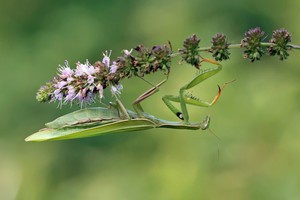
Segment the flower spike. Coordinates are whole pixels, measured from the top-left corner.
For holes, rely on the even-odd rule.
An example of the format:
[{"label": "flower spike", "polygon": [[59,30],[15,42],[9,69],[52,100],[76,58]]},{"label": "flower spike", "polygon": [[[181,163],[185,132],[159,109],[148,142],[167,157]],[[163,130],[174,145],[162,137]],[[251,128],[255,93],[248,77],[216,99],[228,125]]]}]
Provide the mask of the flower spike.
[{"label": "flower spike", "polygon": [[[113,96],[119,96],[123,88],[121,81],[126,78],[137,76],[141,78],[148,74],[155,73],[161,71],[168,76],[171,68],[171,61],[173,57],[179,56],[188,64],[200,69],[201,62],[208,61],[213,64],[220,65],[216,61],[221,61],[229,59],[230,54],[229,50],[233,48],[243,48],[243,56],[253,62],[259,60],[266,51],[271,56],[278,55],[280,60],[284,60],[288,58],[288,51],[292,49],[300,49],[300,46],[290,44],[291,40],[291,34],[284,28],[273,31],[272,38],[267,42],[262,42],[265,38],[265,34],[258,26],[246,32],[244,37],[239,44],[229,44],[226,35],[222,33],[215,34],[212,38],[210,47],[200,47],[200,39],[194,34],[184,40],[183,47],[174,53],[170,42],[162,45],[156,45],[151,48],[139,45],[129,50],[123,50],[122,55],[115,60],[111,60],[112,51],[104,51],[102,60],[91,64],[87,59],[84,63],[76,62],[76,68],[72,69],[67,60],[63,65],[59,65],[56,76],[37,91],[36,99],[40,102],[59,102],[59,105],[70,103],[87,104],[94,102],[97,97],[100,100],[104,98],[104,90],[108,88]],[[211,53],[216,62],[202,57],[202,52],[207,53]]]}]

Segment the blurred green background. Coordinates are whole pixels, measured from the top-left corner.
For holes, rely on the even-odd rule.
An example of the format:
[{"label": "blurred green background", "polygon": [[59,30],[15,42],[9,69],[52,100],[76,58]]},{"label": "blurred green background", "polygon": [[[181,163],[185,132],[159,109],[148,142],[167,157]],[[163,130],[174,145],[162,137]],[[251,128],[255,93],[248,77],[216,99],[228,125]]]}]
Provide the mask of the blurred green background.
[{"label": "blurred green background", "polygon": [[[216,85],[235,79],[224,91],[219,102],[212,108],[189,107],[192,121],[200,121],[208,113],[212,118],[211,129],[222,139],[221,143],[207,131],[191,131],[162,129],[110,135],[85,139],[39,143],[25,143],[24,138],[43,127],[44,123],[78,108],[66,106],[59,110],[55,104],[39,104],[35,99],[35,94],[39,87],[55,75],[57,66],[67,59],[72,65],[87,58],[92,62],[102,59],[102,51],[113,49],[112,59],[116,58],[123,49],[128,49],[142,43],[148,46],[165,43],[170,39],[174,49],[180,48],[184,38],[194,33],[202,38],[202,46],[210,45],[210,37],[219,31],[227,34],[230,42],[239,42],[247,29],[259,26],[270,35],[274,29],[283,27],[288,29],[293,36],[293,43],[300,44],[299,12],[300,2],[296,0],[286,1],[259,0],[243,1],[232,0],[224,1],[200,0],[173,1],[169,0],[133,1],[93,1],[14,0],[1,2],[0,13],[1,96],[0,101],[1,120],[0,151],[0,199],[50,200],[83,199],[120,200],[149,199],[165,200],[228,199],[299,199],[300,195],[300,90],[299,86],[300,76],[300,52],[292,51],[289,60],[282,62],[277,58],[263,57],[262,61],[252,63],[242,58],[240,50],[233,50],[231,59],[223,63],[224,68],[222,72],[192,90],[195,95],[208,100],[212,99],[217,91]],[[195,70],[186,65],[179,65],[174,61],[170,79],[159,92],[143,103],[145,110],[156,116],[171,120],[177,120],[160,99],[163,94],[177,94],[178,88],[194,76]],[[124,87],[122,98],[126,106],[130,107],[132,101],[140,94],[150,87],[139,79],[130,79],[123,82]],[[164,76],[155,74],[145,77],[155,83],[161,80]],[[218,160],[218,142],[221,155]]]}]

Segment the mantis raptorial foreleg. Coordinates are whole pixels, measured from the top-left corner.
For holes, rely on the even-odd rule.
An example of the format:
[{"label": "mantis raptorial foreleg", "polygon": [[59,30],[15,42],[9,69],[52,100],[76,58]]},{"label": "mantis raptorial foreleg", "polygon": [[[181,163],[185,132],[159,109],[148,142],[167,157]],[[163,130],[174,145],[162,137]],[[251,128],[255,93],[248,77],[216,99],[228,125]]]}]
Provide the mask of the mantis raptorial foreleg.
[{"label": "mantis raptorial foreleg", "polygon": [[[217,62],[203,58],[201,62],[208,62],[217,65],[217,67],[209,69],[203,71],[189,82],[189,83],[182,87],[179,92],[179,95],[175,96],[176,95],[167,95],[162,98],[164,102],[171,111],[181,119],[183,120],[185,124],[189,124],[189,117],[187,109],[186,104],[194,105],[202,107],[209,107],[216,103],[216,102],[220,96],[222,89],[218,86],[219,91],[215,97],[212,102],[206,102],[196,98],[194,96],[186,94],[185,91],[197,85],[203,81],[219,72],[223,67]],[[141,95],[133,102],[133,106],[136,112],[141,116],[143,116],[143,109],[140,103],[144,100],[158,91],[160,86],[167,81],[168,77]],[[172,105],[171,101],[180,103],[181,111]]]},{"label": "mantis raptorial foreleg", "polygon": [[[179,91],[179,95],[166,95],[162,98],[164,102],[170,110],[177,116],[184,121],[184,124],[189,124],[189,117],[187,109],[186,104],[194,105],[202,107],[209,107],[216,103],[220,96],[221,92],[225,85],[221,89],[218,85],[218,93],[215,97],[211,102],[206,102],[186,93],[186,89],[187,90],[197,85],[203,81],[219,72],[222,68],[222,66],[218,63],[214,61],[204,59],[201,61],[209,62],[217,65],[217,67],[208,69],[203,71],[188,83],[182,87],[181,87]],[[181,111],[174,106],[172,105],[171,101],[180,103],[180,105]]]}]

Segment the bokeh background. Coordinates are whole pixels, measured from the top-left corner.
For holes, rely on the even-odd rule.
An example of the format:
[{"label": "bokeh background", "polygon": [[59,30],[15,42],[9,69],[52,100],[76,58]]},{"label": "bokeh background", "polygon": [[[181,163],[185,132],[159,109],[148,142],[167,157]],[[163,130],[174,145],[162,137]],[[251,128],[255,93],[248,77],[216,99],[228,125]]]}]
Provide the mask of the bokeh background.
[{"label": "bokeh background", "polygon": [[[224,91],[219,102],[212,108],[189,107],[192,121],[200,121],[208,113],[212,118],[211,128],[221,138],[222,143],[207,131],[194,131],[159,129],[103,136],[85,139],[39,143],[25,143],[24,138],[43,127],[44,123],[78,108],[66,106],[59,110],[55,104],[41,104],[35,101],[35,94],[39,87],[55,75],[57,66],[67,59],[71,64],[88,59],[92,62],[102,59],[102,51],[113,49],[112,59],[116,58],[123,49],[129,49],[138,44],[149,46],[165,43],[170,39],[174,49],[180,48],[184,38],[194,33],[202,38],[201,46],[210,45],[210,37],[219,31],[227,34],[230,43],[239,42],[247,29],[259,26],[270,36],[274,29],[283,27],[288,29],[293,36],[293,43],[300,44],[299,12],[300,2],[296,0],[286,1],[259,0],[243,1],[229,0],[225,1],[195,0],[108,1],[64,1],[42,0],[1,1],[0,9],[0,61],[1,65],[0,134],[0,200],[60,200],[73,199],[127,200],[141,199],[148,200],[240,199],[299,199],[300,195],[300,86],[300,52],[294,50],[287,61],[282,62],[277,58],[264,56],[261,61],[252,63],[243,59],[239,49],[233,50],[231,59],[223,63],[223,71],[192,90],[193,94],[209,101],[217,91],[216,85],[235,79]],[[156,116],[171,120],[177,120],[162,102],[161,97],[165,94],[176,94],[179,87],[191,79],[195,74],[195,70],[186,65],[177,65],[178,60],[173,62],[173,66],[169,80],[160,91],[143,103],[145,110]],[[124,88],[122,98],[126,106],[130,108],[132,100],[150,87],[139,79],[133,79],[123,81]],[[155,84],[163,79],[163,75],[155,74],[145,77]]]}]

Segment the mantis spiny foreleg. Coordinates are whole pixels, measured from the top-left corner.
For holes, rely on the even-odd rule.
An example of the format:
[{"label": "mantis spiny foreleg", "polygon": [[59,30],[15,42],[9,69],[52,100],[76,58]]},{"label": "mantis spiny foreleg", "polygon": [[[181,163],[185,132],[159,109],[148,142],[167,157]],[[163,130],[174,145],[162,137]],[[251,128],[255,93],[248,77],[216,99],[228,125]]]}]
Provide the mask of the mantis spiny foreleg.
[{"label": "mantis spiny foreleg", "polygon": [[[179,95],[166,95],[162,98],[164,102],[170,110],[178,117],[184,121],[184,124],[189,124],[189,117],[187,109],[186,104],[197,105],[195,106],[205,107],[209,107],[216,103],[218,99],[220,96],[222,90],[218,85],[218,93],[215,97],[211,102],[206,102],[196,98],[193,96],[186,93],[186,89],[187,90],[197,85],[203,81],[219,72],[222,68],[222,66],[217,62],[206,59],[204,59],[201,61],[209,62],[217,65],[217,67],[208,69],[203,71],[188,83],[182,87],[181,87],[179,91]],[[180,103],[180,105],[181,111],[174,106],[172,105],[171,101]]]}]

